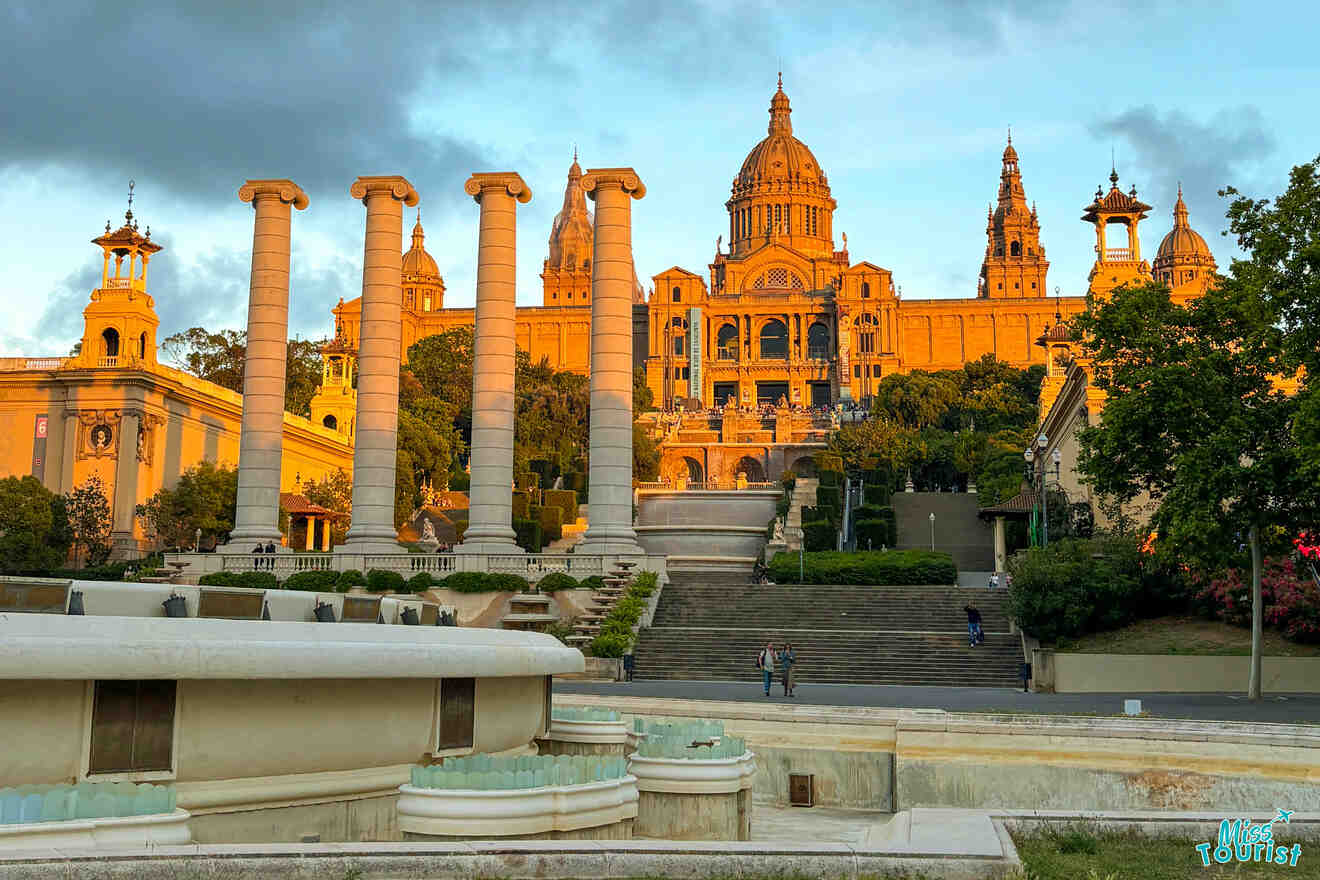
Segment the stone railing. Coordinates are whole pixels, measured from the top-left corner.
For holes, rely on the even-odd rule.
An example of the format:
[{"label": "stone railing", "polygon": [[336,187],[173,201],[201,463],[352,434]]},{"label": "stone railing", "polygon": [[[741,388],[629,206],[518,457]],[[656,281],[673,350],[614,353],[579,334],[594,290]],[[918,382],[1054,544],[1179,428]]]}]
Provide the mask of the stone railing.
[{"label": "stone railing", "polygon": [[104,356],[99,359],[97,363],[98,367],[105,368],[115,368],[118,364],[118,356]]},{"label": "stone railing", "polygon": [[746,489],[751,490],[779,489],[779,483],[766,481],[762,482],[738,481],[703,481],[699,482],[685,481],[678,483],[670,483],[659,481],[651,481],[637,483],[638,490],[659,491],[730,491]]},{"label": "stone railing", "polygon": [[1133,259],[1133,250],[1126,248],[1105,248],[1105,257],[1106,261],[1125,261]]},{"label": "stone railing", "polygon": [[242,553],[165,553],[166,563],[186,578],[217,571],[270,571],[281,579],[301,571],[333,570],[340,571],[353,569],[365,572],[375,569],[394,571],[407,575],[425,572],[442,577],[455,572],[478,571],[519,575],[534,583],[546,574],[560,572],[579,578],[604,574],[622,559],[636,563],[638,570],[651,570],[663,575],[666,570],[664,556],[623,556],[579,554],[509,554],[505,555],[400,553],[363,555],[339,552],[315,553],[296,553],[281,552],[274,554]]}]

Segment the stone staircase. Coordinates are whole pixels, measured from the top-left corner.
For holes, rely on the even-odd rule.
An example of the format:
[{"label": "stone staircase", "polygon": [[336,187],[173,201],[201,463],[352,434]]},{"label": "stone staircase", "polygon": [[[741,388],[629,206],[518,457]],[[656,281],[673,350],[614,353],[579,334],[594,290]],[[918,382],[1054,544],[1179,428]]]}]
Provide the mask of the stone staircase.
[{"label": "stone staircase", "polygon": [[788,550],[793,551],[799,550],[802,539],[796,536],[800,533],[802,522],[802,508],[814,506],[816,502],[816,493],[819,483],[818,478],[809,478],[798,476],[794,485],[790,508],[787,515],[785,531],[785,540]]},{"label": "stone staircase", "polygon": [[[1021,656],[1020,636],[1009,633],[1006,592],[938,586],[909,587],[757,585],[671,572],[651,627],[643,630],[634,651],[637,679],[668,679],[759,682],[754,658],[767,642],[792,642],[797,653],[797,681],[883,685],[1018,687]],[[982,612],[985,642],[976,648],[968,647],[964,606],[970,598]]]},{"label": "stone staircase", "polygon": [[631,562],[618,562],[608,575],[603,577],[604,585],[593,593],[592,602],[574,621],[574,633],[565,640],[572,647],[584,649],[599,635],[601,623],[623,595],[632,576],[630,570],[636,564]]}]

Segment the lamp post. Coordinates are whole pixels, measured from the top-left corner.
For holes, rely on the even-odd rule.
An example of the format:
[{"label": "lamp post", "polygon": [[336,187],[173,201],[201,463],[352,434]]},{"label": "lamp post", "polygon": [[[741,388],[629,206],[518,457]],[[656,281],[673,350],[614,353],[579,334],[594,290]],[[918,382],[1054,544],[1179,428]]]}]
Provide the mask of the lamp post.
[{"label": "lamp post", "polygon": [[[1048,546],[1048,518],[1047,499],[1045,493],[1045,472],[1046,462],[1045,451],[1048,447],[1048,437],[1043,433],[1037,437],[1035,445],[1040,450],[1038,455],[1030,446],[1024,453],[1024,458],[1030,470],[1030,480],[1036,486],[1041,505],[1041,546]],[[1056,448],[1053,455],[1057,470],[1058,464],[1061,459],[1061,453]],[[1033,510],[1035,505],[1033,501]]]},{"label": "lamp post", "polygon": [[929,513],[929,518],[931,529],[931,550],[935,551],[935,521],[936,517],[934,512]]}]

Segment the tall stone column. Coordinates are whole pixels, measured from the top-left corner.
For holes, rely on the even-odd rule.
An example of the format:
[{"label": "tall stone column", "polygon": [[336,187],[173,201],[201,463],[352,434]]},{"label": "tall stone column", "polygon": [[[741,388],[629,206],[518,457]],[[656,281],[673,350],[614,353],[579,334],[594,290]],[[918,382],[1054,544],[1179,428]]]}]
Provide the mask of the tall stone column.
[{"label": "tall stone column", "polygon": [[142,412],[135,410],[121,410],[119,419],[117,456],[112,505],[112,520],[111,545],[115,558],[135,558],[140,548],[134,532],[134,525],[140,467],[138,452],[139,429],[142,421]]},{"label": "tall stone column", "polygon": [[349,554],[401,553],[394,524],[397,428],[398,382],[401,359],[401,307],[402,207],[416,205],[420,199],[414,187],[402,176],[359,177],[349,190],[353,197],[362,200],[367,209],[362,286],[351,527],[340,550]]},{"label": "tall stone column", "polygon": [[582,179],[583,190],[596,202],[593,237],[590,387],[590,443],[588,528],[576,552],[586,554],[642,554],[632,524],[632,428],[632,348],[631,307],[634,272],[631,239],[631,199],[641,199],[647,190],[632,168],[589,169]]},{"label": "tall stone column", "polygon": [[474,338],[473,395],[469,525],[456,552],[480,554],[524,552],[515,542],[512,513],[516,332],[516,202],[528,203],[532,192],[516,172],[473,174],[464,188],[480,204],[480,216]]},{"label": "tall stone column", "polygon": [[287,356],[291,206],[305,210],[309,199],[299,187],[288,179],[249,180],[237,191],[241,201],[252,202],[255,214],[245,365],[235,526],[226,547],[232,552],[250,552],[252,542],[280,542],[278,519]]}]

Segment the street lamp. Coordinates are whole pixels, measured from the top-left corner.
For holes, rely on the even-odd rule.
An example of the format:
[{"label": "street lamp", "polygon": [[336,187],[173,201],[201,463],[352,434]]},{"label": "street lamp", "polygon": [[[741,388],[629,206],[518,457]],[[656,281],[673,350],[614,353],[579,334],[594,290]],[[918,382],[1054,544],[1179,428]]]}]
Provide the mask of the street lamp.
[{"label": "street lamp", "polygon": [[[1029,446],[1024,452],[1024,458],[1028,465],[1030,479],[1037,488],[1037,493],[1040,498],[1041,506],[1041,546],[1048,546],[1048,518],[1047,501],[1045,493],[1045,471],[1047,459],[1044,454],[1049,442],[1046,434],[1042,433],[1037,437],[1035,445],[1041,450],[1039,455]],[[1060,451],[1055,449],[1052,456],[1057,471],[1061,457]],[[1035,466],[1039,458],[1039,467]],[[1035,505],[1033,500],[1033,511]]]},{"label": "street lamp", "polygon": [[934,512],[929,513],[929,518],[931,529],[931,550],[935,551],[935,521],[936,517]]}]

